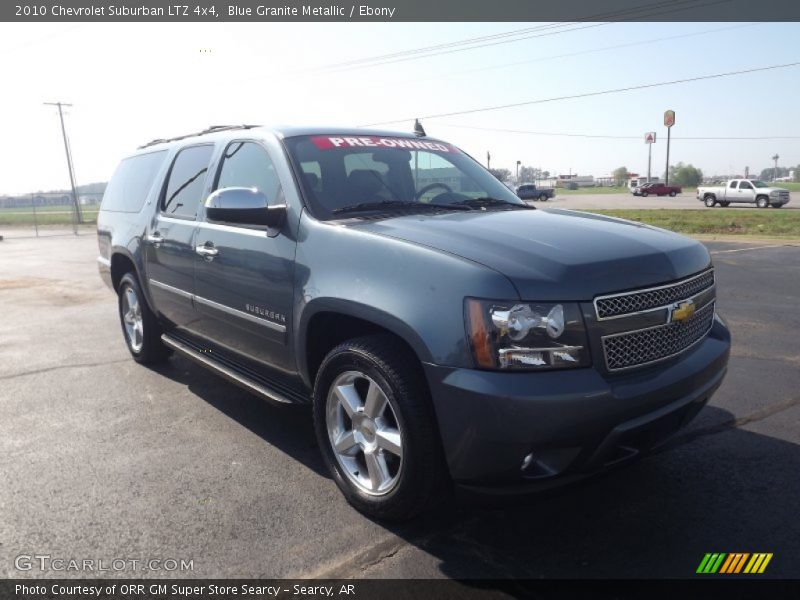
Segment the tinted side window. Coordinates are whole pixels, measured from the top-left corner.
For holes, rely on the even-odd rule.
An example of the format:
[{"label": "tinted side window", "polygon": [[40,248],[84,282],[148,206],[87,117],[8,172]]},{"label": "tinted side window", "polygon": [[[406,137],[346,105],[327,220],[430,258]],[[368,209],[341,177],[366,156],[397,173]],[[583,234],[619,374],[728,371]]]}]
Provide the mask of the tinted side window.
[{"label": "tinted side window", "polygon": [[229,187],[254,187],[265,194],[270,204],[274,204],[280,195],[281,189],[279,180],[272,161],[264,148],[254,142],[234,142],[226,148],[216,188],[219,189]]},{"label": "tinted side window", "polygon": [[206,176],[213,151],[213,146],[206,145],[186,148],[180,151],[173,162],[162,203],[162,210],[166,215],[184,217],[195,217],[197,207],[201,200]]},{"label": "tinted side window", "polygon": [[746,189],[751,190],[753,189],[752,185],[748,182],[742,181],[739,185],[739,189]]},{"label": "tinted side window", "polygon": [[121,162],[111,179],[105,191],[101,208],[103,210],[135,213],[140,211],[145,202],[154,183],[155,178],[166,156],[166,150],[147,154],[138,155],[127,158]]},{"label": "tinted side window", "polygon": [[729,186],[731,189],[735,189],[737,187],[738,181],[736,180],[730,182]]}]

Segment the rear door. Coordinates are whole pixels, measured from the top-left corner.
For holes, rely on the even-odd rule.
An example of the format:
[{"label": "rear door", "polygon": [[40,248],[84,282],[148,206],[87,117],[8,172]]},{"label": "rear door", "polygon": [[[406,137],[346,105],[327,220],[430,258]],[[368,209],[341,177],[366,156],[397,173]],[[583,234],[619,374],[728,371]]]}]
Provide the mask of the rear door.
[{"label": "rear door", "polygon": [[[278,232],[269,232],[262,228],[210,223],[202,215],[195,243],[205,254],[194,254],[195,274],[195,301],[199,317],[195,331],[210,341],[227,349],[272,366],[289,370],[296,368],[287,347],[287,326],[291,323],[295,242],[287,224]],[[213,186],[214,190],[229,187],[254,187],[265,193],[271,206],[284,203],[283,189],[272,157],[266,147],[256,140],[238,140],[227,144],[220,160]]]},{"label": "rear door", "polygon": [[196,318],[193,302],[195,253],[194,242],[197,225],[197,211],[206,190],[206,181],[214,147],[212,143],[183,147],[174,157],[159,197],[159,204],[146,232],[145,252],[147,284],[156,309],[160,316],[178,327],[190,327]]}]

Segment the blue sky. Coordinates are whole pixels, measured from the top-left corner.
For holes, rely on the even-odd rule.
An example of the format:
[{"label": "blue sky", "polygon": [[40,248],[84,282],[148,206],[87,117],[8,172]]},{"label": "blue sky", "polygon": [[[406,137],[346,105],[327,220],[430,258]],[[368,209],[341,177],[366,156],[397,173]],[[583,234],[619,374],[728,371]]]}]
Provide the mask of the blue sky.
[{"label": "blue sky", "polygon": [[[330,24],[5,24],[0,25],[0,76],[8,93],[0,97],[0,125],[5,143],[0,146],[2,164],[15,166],[0,172],[0,194],[63,187],[67,182],[57,118],[42,102],[60,100],[74,103],[67,120],[79,183],[107,179],[122,155],[149,139],[199,130],[211,124],[239,122],[356,125],[581,93],[800,61],[800,24],[672,23],[613,23],[472,50],[366,68],[318,69],[340,62],[529,27],[526,23]],[[647,151],[642,135],[652,129],[660,135],[653,151],[654,174],[663,172],[666,144],[661,114],[669,107],[678,113],[673,136],[795,136],[799,139],[730,141],[673,140],[671,162],[691,162],[709,174],[743,171],[745,165],[758,173],[777,151],[782,165],[800,164],[800,67],[624,93],[424,120],[428,133],[451,141],[483,161],[490,149],[493,166],[512,168],[517,161],[549,170],[603,176],[620,165],[639,172],[646,170]],[[533,135],[479,130],[473,127],[594,135],[631,136],[635,139],[600,139]],[[390,129],[410,129],[411,121],[385,126]]]}]

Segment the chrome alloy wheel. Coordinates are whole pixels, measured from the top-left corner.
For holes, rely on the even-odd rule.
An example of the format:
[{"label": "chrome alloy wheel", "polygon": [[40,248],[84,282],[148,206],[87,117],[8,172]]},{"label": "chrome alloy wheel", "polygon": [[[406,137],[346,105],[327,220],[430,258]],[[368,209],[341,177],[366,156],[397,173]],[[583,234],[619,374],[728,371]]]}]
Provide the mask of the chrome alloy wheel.
[{"label": "chrome alloy wheel", "polygon": [[143,345],[143,321],[140,302],[134,289],[128,286],[124,289],[122,301],[122,317],[127,339],[132,350],[136,353],[141,352]]},{"label": "chrome alloy wheel", "polygon": [[388,494],[398,483],[403,465],[402,433],[394,410],[385,393],[377,383],[360,371],[345,371],[334,380],[329,390],[326,403],[326,427],[333,452],[339,465],[350,481],[365,493],[378,496]]}]

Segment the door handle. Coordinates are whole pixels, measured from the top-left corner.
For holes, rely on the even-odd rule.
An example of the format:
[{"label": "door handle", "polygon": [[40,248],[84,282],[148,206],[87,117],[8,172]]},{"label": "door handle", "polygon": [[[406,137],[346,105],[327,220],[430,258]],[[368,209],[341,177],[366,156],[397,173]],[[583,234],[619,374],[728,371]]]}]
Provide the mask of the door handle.
[{"label": "door handle", "polygon": [[146,236],[146,241],[154,245],[159,245],[165,240],[159,231],[155,231],[150,235]]},{"label": "door handle", "polygon": [[212,260],[219,253],[218,249],[214,248],[210,241],[205,244],[196,246],[195,251],[197,254],[202,256],[208,260]]}]

